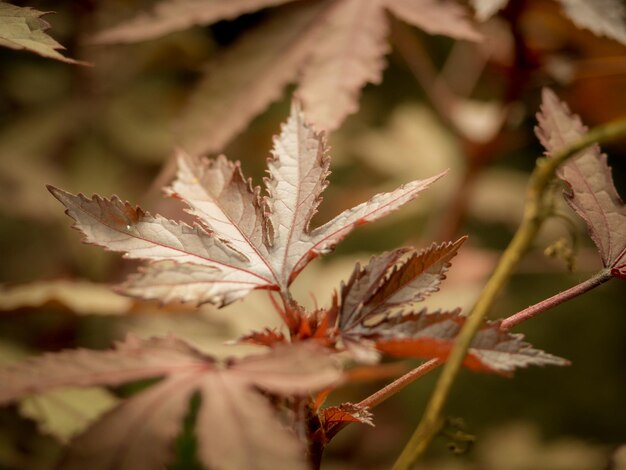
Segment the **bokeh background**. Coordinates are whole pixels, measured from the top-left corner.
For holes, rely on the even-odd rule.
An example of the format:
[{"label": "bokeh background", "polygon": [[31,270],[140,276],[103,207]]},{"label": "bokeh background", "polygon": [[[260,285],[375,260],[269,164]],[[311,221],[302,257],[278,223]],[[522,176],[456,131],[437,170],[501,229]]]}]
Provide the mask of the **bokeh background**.
[{"label": "bokeh background", "polygon": [[[164,200],[160,189],[171,176],[171,157],[178,142],[173,131],[203,70],[233,44],[282,9],[276,8],[130,45],[89,46],[87,39],[97,30],[146,6],[149,2],[128,0],[16,1],[16,5],[56,12],[47,16],[52,36],[67,47],[67,55],[94,64],[90,68],[61,63],[23,52],[0,48],[0,362],[6,363],[37,353],[75,347],[104,348],[129,332],[145,336],[173,331],[214,354],[231,354],[224,342],[253,328],[278,323],[263,294],[219,311],[204,306],[199,313],[185,306],[131,301],[108,289],[136,267],[134,263],[80,242],[80,237],[44,186],[49,183],[73,192],[115,194],[152,211],[179,218],[181,208]],[[437,307],[470,307],[520,220],[526,180],[542,150],[532,134],[542,86],[551,86],[590,127],[626,115],[626,46],[574,27],[554,1],[517,1],[481,27],[487,40],[480,44],[453,41],[395,22],[390,55],[382,84],[365,88],[358,112],[330,137],[333,157],[331,183],[316,219],[319,223],[381,191],[450,167],[447,178],[399,214],[356,231],[333,254],[309,266],[293,289],[302,303],[325,305],[356,261],[401,245],[423,246],[469,233],[470,239],[456,259],[445,287],[428,302]],[[572,367],[520,370],[513,379],[462,372],[445,413],[477,442],[451,450],[449,437],[438,437],[428,454],[428,469],[626,469],[626,410],[626,289],[616,279],[517,328],[535,347],[572,360]],[[95,389],[33,400],[0,410],[0,469],[50,469],[62,451],[62,442],[133,389],[129,387],[110,391]],[[556,219],[548,223],[492,312],[493,319],[507,316],[583,280],[601,265],[582,225],[571,215],[577,230]],[[387,468],[403,446],[420,417],[437,375],[433,372],[375,410],[376,428],[354,425],[342,432],[328,449],[322,468]],[[244,172],[260,183],[273,136],[288,113],[291,88],[223,149],[228,158],[242,161]],[[626,194],[626,139],[606,146],[620,194]],[[348,385],[330,398],[334,401],[358,401],[382,386],[383,382]],[[172,468],[197,468],[190,431],[177,442],[177,459]],[[568,260],[544,256],[543,249],[561,240],[576,247],[574,270],[568,270]]]}]

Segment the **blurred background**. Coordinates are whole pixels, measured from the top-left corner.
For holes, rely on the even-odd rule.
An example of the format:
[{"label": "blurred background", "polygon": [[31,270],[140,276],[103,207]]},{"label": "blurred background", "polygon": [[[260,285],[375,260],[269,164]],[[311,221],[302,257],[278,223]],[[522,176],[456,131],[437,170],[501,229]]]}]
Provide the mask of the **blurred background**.
[{"label": "blurred background", "polygon": [[[226,53],[265,22],[284,14],[283,7],[266,9],[205,27],[195,27],[135,44],[89,45],[89,36],[152,3],[138,0],[76,0],[71,2],[33,1],[12,3],[55,13],[44,16],[53,37],[67,47],[66,56],[94,64],[90,67],[57,62],[27,52],[0,49],[0,364],[43,352],[75,347],[104,348],[130,332],[145,336],[173,331],[214,354],[240,354],[222,343],[254,328],[279,324],[264,295],[255,295],[222,310],[134,301],[114,294],[109,288],[136,268],[135,263],[84,243],[45,186],[51,184],[73,192],[117,196],[173,218],[183,217],[180,207],[163,199],[161,188],[173,177],[171,156],[181,142],[176,131],[188,117],[192,99],[196,109],[211,105],[211,96],[199,98],[195,88]],[[315,221],[319,223],[381,191],[450,168],[449,175],[411,205],[387,219],[359,229],[339,246],[336,252],[308,267],[293,287],[297,297],[305,305],[327,305],[342,279],[347,279],[355,263],[381,251],[404,245],[424,246],[467,234],[471,237],[455,261],[443,289],[428,301],[433,307],[470,307],[520,220],[527,178],[542,150],[532,134],[542,86],[551,86],[590,127],[626,115],[626,46],[575,27],[554,1],[514,1],[489,21],[478,25],[486,40],[475,43],[431,35],[393,19],[390,48],[382,83],[365,87],[358,110],[330,138],[332,149],[331,182]],[[626,388],[626,290],[616,279],[517,328],[536,347],[573,361],[572,367],[520,370],[513,379],[463,372],[446,409],[452,431],[461,429],[476,439],[473,447],[440,435],[428,453],[428,469],[626,469]],[[108,390],[93,388],[26,400],[17,406],[0,409],[0,469],[50,469],[63,450],[61,445],[132,389]],[[577,229],[558,219],[550,220],[492,312],[493,319],[507,316],[583,280],[600,268],[600,261],[580,221],[563,205]],[[435,371],[374,410],[376,428],[353,425],[340,434],[326,452],[323,468],[388,468],[419,420],[436,378]],[[219,149],[232,160],[241,160],[244,173],[260,183],[273,136],[288,113],[292,86]],[[605,146],[620,194],[626,194],[626,140]],[[331,396],[332,401],[358,401],[382,386],[383,382],[351,384]],[[193,440],[186,435],[178,441],[175,468],[198,468],[193,457]],[[543,250],[557,243],[566,248],[558,257],[547,257]],[[573,258],[562,253],[574,248]]]}]

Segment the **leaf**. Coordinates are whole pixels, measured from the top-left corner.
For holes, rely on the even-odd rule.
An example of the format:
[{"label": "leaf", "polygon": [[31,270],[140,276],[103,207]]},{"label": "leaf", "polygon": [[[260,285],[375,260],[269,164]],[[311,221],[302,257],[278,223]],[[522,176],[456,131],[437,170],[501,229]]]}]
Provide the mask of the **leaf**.
[{"label": "leaf", "polygon": [[360,89],[368,83],[379,83],[385,65],[384,56],[389,50],[386,39],[388,30],[386,9],[433,34],[443,33],[458,38],[477,40],[480,36],[460,5],[451,1],[442,3],[432,0],[311,0],[297,2],[289,6],[244,37],[211,64],[179,120],[178,135],[180,146],[195,155],[220,151],[247,123],[270,103],[278,98],[285,85],[294,81],[300,83],[297,92],[311,121],[319,130],[335,130],[347,116],[357,111]]},{"label": "leaf", "polygon": [[266,328],[261,331],[255,331],[248,334],[238,339],[236,343],[247,343],[255,345],[260,345],[271,346],[288,342],[284,334],[280,332],[275,329]]},{"label": "leaf", "polygon": [[508,0],[471,0],[471,3],[476,13],[476,17],[481,21],[485,21],[489,19],[494,15],[500,10],[504,8],[508,2]]},{"label": "leaf", "polygon": [[[90,468],[99,469],[145,469],[164,468],[171,459],[170,449],[187,409],[190,397],[198,391],[202,397],[197,426],[201,459],[208,468],[248,468],[243,463],[252,464],[256,468],[273,468],[280,459],[289,463],[289,468],[307,468],[303,460],[304,453],[295,434],[285,428],[265,397],[258,390],[280,395],[305,395],[338,383],[341,378],[341,374],[330,354],[313,344],[303,343],[276,348],[266,354],[230,360],[221,368],[214,359],[173,337],[144,340],[130,338],[108,351],[75,350],[52,354],[0,369],[0,379],[5,386],[0,391],[0,403],[7,403],[28,395],[67,385],[112,385],[153,377],[165,377],[162,381],[135,395],[109,413],[74,441],[61,466],[68,469]],[[231,450],[236,443],[237,453]]]},{"label": "leaf", "polygon": [[[439,313],[428,313],[424,310],[416,313],[410,313],[402,316],[388,317],[373,327],[359,330],[368,332],[360,335],[374,341],[378,350],[391,355],[401,357],[432,358],[446,359],[454,346],[454,341],[467,317],[459,315],[459,311]],[[510,333],[501,329],[498,322],[489,322],[479,330],[472,343],[463,364],[474,371],[494,372],[507,375],[516,369],[533,365],[569,365],[569,361],[533,348],[527,343],[523,342],[523,335]]]},{"label": "leaf", "polygon": [[360,225],[377,220],[396,210],[416,197],[425,189],[448,172],[444,171],[438,175],[423,180],[419,180],[406,184],[391,192],[378,194],[366,202],[345,211],[311,233],[311,237],[314,242],[314,249],[315,253],[323,254],[332,251],[337,243],[347,236],[353,229]]},{"label": "leaf", "polygon": [[62,470],[99,469],[147,469],[164,468],[172,458],[170,446],[180,432],[182,419],[187,411],[189,401],[197,384],[189,381],[189,376],[182,375],[166,379],[150,389],[131,398],[110,412],[89,429],[74,440],[59,466]]},{"label": "leaf", "polygon": [[235,469],[254,468],[269,470],[284,468],[305,470],[309,468],[303,458],[304,454],[300,444],[294,434],[283,426],[277,418],[273,409],[268,405],[267,400],[258,393],[235,382],[225,382],[216,377],[204,382],[202,390],[203,405],[198,415],[198,426],[197,435],[200,442],[199,455],[207,468],[231,468]]},{"label": "leaf", "polygon": [[41,18],[45,13],[26,7],[19,7],[0,1],[0,46],[18,50],[27,50],[43,57],[50,58],[71,64],[86,65],[86,63],[65,57],[57,50],[64,50],[63,46],[44,32],[51,26]]},{"label": "leaf", "polygon": [[388,312],[393,308],[409,307],[439,289],[439,285],[445,277],[445,273],[450,266],[450,261],[467,238],[464,237],[453,243],[433,244],[428,248],[420,251],[413,249],[402,249],[384,253],[371,259],[367,266],[361,268],[358,263],[348,283],[341,287],[341,304],[339,312],[339,327],[344,334],[360,329],[360,325],[377,315]]},{"label": "leaf", "polygon": [[[212,301],[218,306],[241,296],[234,296],[233,291],[242,292],[242,285],[247,287],[244,293],[254,288],[270,285],[270,280],[247,270],[246,258],[231,249],[217,238],[212,236],[198,225],[192,226],[171,221],[160,216],[153,216],[114,197],[110,200],[95,196],[90,200],[81,194],[74,195],[53,187],[48,187],[53,195],[66,206],[67,212],[76,222],[75,227],[82,231],[85,236],[85,241],[103,246],[109,250],[124,252],[126,257],[159,260],[175,259],[177,264],[165,264],[170,267],[183,263],[189,263],[177,273],[174,279],[170,279],[170,285],[179,282],[188,287],[190,286],[187,273],[190,269],[196,279],[200,272],[204,284],[213,283],[217,293],[210,292]],[[153,273],[148,268],[148,276],[156,277],[163,282],[157,271],[164,265],[159,264],[154,268],[157,272]],[[179,294],[181,300],[194,300]],[[204,301],[202,297],[198,294],[198,301]]]},{"label": "leaf", "polygon": [[335,2],[337,6],[328,16],[323,30],[311,55],[304,65],[299,82],[298,92],[308,116],[319,128],[330,131],[335,130],[347,116],[357,111],[360,91],[367,83],[380,83],[385,65],[384,57],[390,50],[386,40],[389,30],[385,9],[407,22],[415,25],[432,34],[444,34],[461,39],[480,40],[480,36],[466,17],[465,10],[457,3],[431,0],[342,0]]},{"label": "leaf", "polygon": [[131,337],[125,341],[117,344],[114,350],[98,351],[79,349],[44,355],[39,358],[28,360],[2,369],[3,386],[0,390],[0,404],[9,403],[23,396],[67,386],[119,385],[129,381],[164,376],[172,370],[183,369],[191,370],[208,366],[207,359],[183,342],[174,338],[158,338],[144,341]]},{"label": "leaf", "polygon": [[214,23],[218,21],[233,19],[243,14],[255,11],[264,8],[294,1],[295,0],[161,0],[149,11],[140,13],[134,17],[113,27],[103,30],[92,37],[92,42],[101,44],[114,43],[130,43],[155,38],[196,25],[205,25]]},{"label": "leaf", "polygon": [[[557,175],[569,186],[564,195],[568,203],[586,223],[591,236],[597,247],[605,267],[611,268],[614,276],[621,277],[626,276],[626,208],[614,186],[611,169],[607,163],[607,156],[602,153],[598,145],[593,145],[569,160],[557,170]],[[546,155],[551,156],[580,139],[587,131],[579,117],[571,112],[566,104],[559,101],[555,94],[548,89],[543,89],[541,111],[537,116],[539,124],[535,131],[542,144],[546,149]]]},{"label": "leaf", "polygon": [[605,36],[626,45],[626,8],[621,0],[597,0],[593,1],[577,0],[559,0],[563,7],[565,13],[574,24],[580,28],[588,29],[598,36]]},{"label": "leaf", "polygon": [[133,306],[133,301],[127,298],[114,293],[108,285],[98,284],[82,281],[55,280],[57,281],[42,281],[8,287],[0,285],[0,310],[11,311],[19,308],[36,307],[52,302],[58,302],[76,313],[85,314],[119,315],[128,313]]},{"label": "leaf", "polygon": [[[590,30],[598,36],[605,36],[626,45],[626,8],[621,0],[559,0],[564,10],[565,15],[579,28]],[[471,0],[478,19],[484,21],[488,19],[498,11],[506,6],[509,0]]]},{"label": "leaf", "polygon": [[88,388],[66,388],[52,391],[38,396],[28,397],[21,402],[19,408],[22,415],[36,421],[41,432],[52,436],[65,443],[90,425],[104,413],[117,405],[118,399],[108,391],[95,387]]},{"label": "leaf", "polygon": [[329,407],[322,410],[321,418],[323,425],[327,428],[330,426],[346,422],[357,422],[371,426],[374,426],[372,413],[367,408],[351,403],[342,403],[341,405]]},{"label": "leaf", "polygon": [[317,229],[310,230],[310,222],[321,200],[321,194],[327,185],[330,160],[324,137],[306,123],[298,105],[294,104],[291,115],[274,141],[273,157],[268,160],[268,176],[265,180],[267,195],[261,198],[259,188],[254,188],[243,176],[238,164],[229,163],[223,156],[214,161],[189,157],[180,153],[178,176],[168,191],[169,195],[183,200],[197,219],[194,225],[175,222],[158,215],[154,216],[117,198],[105,199],[98,196],[89,199],[81,194],[76,196],[51,187],[52,194],[67,207],[67,212],[76,222],[75,227],[85,234],[85,241],[103,246],[109,250],[124,252],[126,257],[156,261],[129,278],[123,289],[129,294],[145,298],[156,298],[166,301],[179,300],[198,303],[210,302],[220,307],[239,298],[254,289],[286,289],[300,271],[314,258],[329,251],[358,225],[376,220],[409,202],[444,173],[425,180],[412,182],[392,192],[374,196],[371,200],[343,213]]},{"label": "leaf", "polygon": [[298,3],[246,35],[208,66],[204,76],[193,92],[176,126],[176,132],[180,146],[193,155],[211,154],[222,150],[227,143],[248,124],[251,119],[280,97],[284,87],[296,79],[300,66],[314,47],[324,23],[323,19],[333,5],[330,1],[298,2]]},{"label": "leaf", "polygon": [[466,9],[461,5],[451,0],[386,0],[386,6],[398,18],[423,30],[430,34],[439,34],[462,40],[477,41],[482,40],[482,36],[468,17]]},{"label": "leaf", "polygon": [[[78,388],[66,387],[38,395],[23,398],[18,405],[18,409],[21,415],[34,421],[42,433],[51,436],[64,443],[88,427],[105,412],[115,406],[118,402],[117,397],[100,387]],[[31,353],[18,346],[8,343],[0,342],[0,365],[4,366],[28,358]]]},{"label": "leaf", "polygon": [[310,222],[321,200],[321,194],[328,184],[327,177],[329,173],[330,160],[327,145],[323,136],[315,132],[311,127],[306,125],[303,114],[299,110],[294,108],[289,119],[282,129],[280,136],[274,141],[273,158],[268,160],[268,171],[269,177],[264,180],[269,196],[267,200],[269,214],[268,229],[271,233],[271,243],[273,250],[274,265],[281,283],[290,282],[292,274],[307,257],[311,258],[311,253],[314,248],[308,235]]},{"label": "leaf", "polygon": [[384,56],[390,51],[386,39],[388,27],[385,11],[380,7],[380,0],[342,0],[328,17],[314,50],[304,65],[299,82],[298,94],[301,98],[308,117],[321,129],[331,131],[337,129],[346,116],[358,111],[358,100],[361,88],[367,83],[380,83],[385,65]]},{"label": "leaf", "polygon": [[[432,244],[429,248],[419,251],[412,248],[406,248],[384,253],[371,259],[365,267],[356,266],[348,282],[342,285],[339,304],[328,312],[329,316],[337,315],[338,335],[342,345],[356,357],[367,359],[374,349],[391,355],[406,357],[446,359],[466,318],[460,315],[459,309],[449,312],[428,313],[426,309],[414,310],[415,305],[429,295],[438,290],[452,259],[467,238],[463,237],[453,243]],[[522,336],[514,335],[502,330],[497,322],[487,324],[479,331],[463,364],[473,369],[508,374],[516,368],[533,364],[540,365],[566,365],[567,361],[532,348],[522,341]]]}]

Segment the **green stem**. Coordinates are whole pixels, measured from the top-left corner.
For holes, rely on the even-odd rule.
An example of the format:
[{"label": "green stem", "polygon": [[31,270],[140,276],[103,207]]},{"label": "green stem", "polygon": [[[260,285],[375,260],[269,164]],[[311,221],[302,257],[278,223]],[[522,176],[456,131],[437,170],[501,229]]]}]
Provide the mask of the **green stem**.
[{"label": "green stem", "polygon": [[590,145],[611,140],[626,133],[626,118],[621,119],[593,129],[572,145],[548,158],[540,158],[531,176],[527,191],[525,208],[522,222],[510,243],[504,252],[495,270],[470,313],[457,339],[446,364],[443,369],[420,423],[394,465],[393,470],[407,470],[426,449],[440,428],[442,410],[471,343],[482,324],[497,295],[506,284],[521,258],[531,244],[548,214],[543,203],[544,194],[558,167],[567,160]]}]

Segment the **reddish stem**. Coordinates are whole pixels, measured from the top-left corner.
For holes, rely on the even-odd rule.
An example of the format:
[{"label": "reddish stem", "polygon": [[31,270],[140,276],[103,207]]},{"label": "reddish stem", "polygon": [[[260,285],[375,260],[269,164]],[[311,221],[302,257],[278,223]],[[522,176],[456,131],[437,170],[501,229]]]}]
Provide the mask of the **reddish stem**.
[{"label": "reddish stem", "polygon": [[[545,311],[577,296],[587,292],[611,279],[613,277],[610,269],[604,269],[590,278],[575,286],[538,303],[503,320],[500,327],[504,329],[509,329]],[[421,377],[444,363],[442,359],[431,359],[405,374],[378,391],[358,403],[359,406],[372,408],[378,405],[397,393],[415,380]],[[333,436],[346,425],[344,425],[331,429],[328,434],[331,438]]]},{"label": "reddish stem", "polygon": [[[373,394],[361,401],[356,405],[365,408],[372,408],[380,404],[395,394],[417,379],[443,364],[442,359],[431,359],[398,378]],[[342,422],[328,428],[325,435],[328,442],[341,430],[347,426],[350,422]]]},{"label": "reddish stem", "polygon": [[400,377],[383,388],[358,403],[358,406],[371,408],[380,404],[393,395],[397,393],[415,380],[423,376],[443,363],[443,360],[434,358],[424,363]]},{"label": "reddish stem", "polygon": [[509,329],[543,312],[579,295],[587,292],[611,279],[612,277],[610,269],[604,269],[585,281],[549,298],[527,308],[503,320],[501,324],[501,329]]}]

